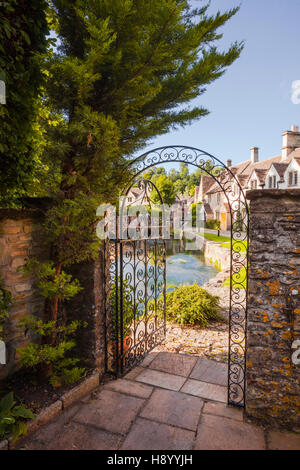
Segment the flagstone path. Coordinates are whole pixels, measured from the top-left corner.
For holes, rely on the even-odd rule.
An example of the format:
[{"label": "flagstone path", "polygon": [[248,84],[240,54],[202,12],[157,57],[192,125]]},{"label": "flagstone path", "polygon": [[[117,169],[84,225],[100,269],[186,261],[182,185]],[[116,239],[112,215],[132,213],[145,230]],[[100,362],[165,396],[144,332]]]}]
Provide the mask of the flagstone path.
[{"label": "flagstone path", "polygon": [[155,352],[148,355],[141,365],[130,372],[124,378],[102,384],[96,392],[67,409],[52,422],[44,426],[21,442],[18,447],[22,449],[45,450],[59,449],[74,450],[83,449],[108,450],[227,450],[300,449],[300,435],[275,431],[269,431],[246,422],[243,417],[243,410],[226,406],[227,394],[226,384],[227,380],[227,365],[204,358],[168,352]]}]

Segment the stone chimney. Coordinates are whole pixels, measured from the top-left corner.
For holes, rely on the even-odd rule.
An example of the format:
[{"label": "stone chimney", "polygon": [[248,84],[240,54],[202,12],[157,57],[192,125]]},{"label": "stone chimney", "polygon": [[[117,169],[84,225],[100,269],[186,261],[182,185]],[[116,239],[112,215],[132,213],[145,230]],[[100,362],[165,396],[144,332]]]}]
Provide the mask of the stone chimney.
[{"label": "stone chimney", "polygon": [[259,162],[259,149],[258,147],[254,147],[252,148],[251,149],[251,163],[255,163]]},{"label": "stone chimney", "polygon": [[228,167],[229,169],[232,165],[232,160],[230,159],[229,158],[226,162],[227,169]]},{"label": "stone chimney", "polygon": [[291,131],[285,131],[282,135],[283,139],[282,144],[282,156],[281,160],[283,160],[287,159],[291,152],[293,152],[295,149],[300,147],[300,136],[299,127],[294,125],[293,125],[291,129]]}]

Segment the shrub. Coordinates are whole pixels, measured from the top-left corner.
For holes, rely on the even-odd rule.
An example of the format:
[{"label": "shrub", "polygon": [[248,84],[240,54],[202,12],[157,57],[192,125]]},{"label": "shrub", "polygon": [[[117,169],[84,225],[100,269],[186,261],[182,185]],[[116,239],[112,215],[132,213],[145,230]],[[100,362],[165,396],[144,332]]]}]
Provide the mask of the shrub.
[{"label": "shrub", "polygon": [[220,321],[224,319],[219,313],[219,297],[212,295],[195,283],[195,284],[188,286],[180,286],[171,291],[166,294],[166,315],[167,321],[177,323],[183,325],[199,325],[203,327],[207,327],[211,321]]},{"label": "shrub", "polygon": [[1,399],[0,404],[0,439],[7,438],[11,436],[15,439],[24,434],[26,434],[27,428],[25,422],[26,419],[34,419],[34,414],[28,409],[23,405],[16,405],[16,402],[14,400],[13,392],[10,392]]},{"label": "shrub", "polygon": [[120,340],[121,336],[121,327],[122,325],[123,333],[123,339],[130,335],[131,330],[131,326],[134,319],[133,288],[130,284],[128,280],[123,279],[123,321],[121,325],[120,304],[121,299],[120,276],[118,279],[118,297],[117,297],[116,293],[117,293],[116,285],[114,282],[111,291],[111,297],[110,299],[112,311],[112,321],[115,331],[117,327],[116,314],[116,303],[118,298],[118,339]]},{"label": "shrub", "polygon": [[207,220],[205,223],[205,228],[213,230],[220,230],[220,221],[215,219],[211,219],[213,220]]},{"label": "shrub", "polygon": [[[17,348],[22,366],[36,370],[43,368],[47,366],[47,372],[49,376],[49,382],[54,386],[68,385],[74,383],[82,377],[86,369],[75,366],[80,360],[76,358],[66,357],[76,345],[76,343],[73,337],[78,329],[87,325],[79,321],[72,321],[67,326],[59,325],[53,321],[45,322],[34,317],[27,317],[19,321],[20,328],[25,329],[26,334],[29,330],[33,336],[38,337],[42,339],[42,344],[38,344],[34,342],[29,342],[24,348]],[[43,342],[52,335],[54,329],[61,339],[57,344],[50,344]]]}]

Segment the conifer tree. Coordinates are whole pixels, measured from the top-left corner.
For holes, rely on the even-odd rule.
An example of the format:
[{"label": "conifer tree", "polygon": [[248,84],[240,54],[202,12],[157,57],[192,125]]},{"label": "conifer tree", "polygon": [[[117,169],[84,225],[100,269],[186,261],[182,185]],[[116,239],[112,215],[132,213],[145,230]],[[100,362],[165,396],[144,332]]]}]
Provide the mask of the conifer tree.
[{"label": "conifer tree", "polygon": [[[208,114],[205,108],[194,104],[193,100],[204,93],[208,85],[221,76],[224,72],[240,55],[243,45],[235,42],[227,51],[219,51],[217,47],[218,41],[222,36],[220,30],[236,13],[238,8],[208,16],[208,5],[192,8],[187,0],[51,0],[51,20],[58,39],[58,48],[49,55],[46,65],[48,77],[44,101],[45,108],[49,110],[46,122],[46,143],[44,164],[50,168],[47,182],[43,181],[54,200],[54,206],[48,211],[45,225],[48,239],[52,244],[56,275],[60,278],[63,269],[75,262],[84,261],[96,255],[99,243],[95,235],[95,216],[97,205],[117,199],[119,189],[126,181],[128,174],[123,167],[132,154],[140,150],[155,136],[166,133],[173,128],[186,125]],[[59,301],[57,296],[51,299],[50,320],[58,319]]]}]

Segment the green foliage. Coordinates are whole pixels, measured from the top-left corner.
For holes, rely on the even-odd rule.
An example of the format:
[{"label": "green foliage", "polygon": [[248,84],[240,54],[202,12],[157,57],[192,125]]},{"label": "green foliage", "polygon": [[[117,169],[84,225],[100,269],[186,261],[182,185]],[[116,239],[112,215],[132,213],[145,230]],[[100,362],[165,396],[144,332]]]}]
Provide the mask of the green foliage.
[{"label": "green foliage", "polygon": [[4,324],[8,317],[8,309],[12,301],[12,296],[10,292],[6,289],[0,279],[0,340],[2,339],[3,341],[4,337],[4,332],[3,328]]},{"label": "green foliage", "polygon": [[[161,195],[163,203],[166,204],[171,205],[175,202],[176,198],[176,191],[174,185],[168,177],[162,174],[156,178],[152,178],[153,183],[156,185]],[[154,191],[153,198],[153,199],[156,204],[160,204],[160,200],[158,195],[156,191]]]},{"label": "green foliage", "polygon": [[[54,208],[47,213],[46,229],[49,241],[54,245],[58,263],[69,264],[73,261],[84,261],[95,255],[97,240],[95,233],[95,215],[97,206],[103,202],[113,202],[118,195],[118,190],[129,178],[129,171],[124,170],[129,156],[139,150],[155,136],[166,133],[173,127],[185,125],[207,114],[207,110],[198,106],[184,107],[192,100],[203,93],[205,86],[221,76],[240,54],[243,45],[234,44],[225,52],[217,51],[217,43],[221,36],[219,29],[236,13],[237,9],[210,17],[207,14],[207,7],[192,10],[186,0],[154,0],[150,2],[143,0],[71,0],[51,0],[51,22],[56,31],[60,45],[56,51],[48,55],[45,66],[48,75],[43,104],[49,112],[44,120],[45,140],[43,163],[55,173],[55,185],[51,177],[44,181],[45,193],[50,191],[55,197]],[[163,184],[167,197],[172,185],[164,180]]]},{"label": "green foliage", "polygon": [[[51,366],[51,372],[50,383],[55,384],[69,384],[72,379],[82,375],[85,369],[77,367],[78,359],[66,357],[76,345],[74,337],[77,331],[81,327],[85,327],[87,324],[79,321],[61,322],[56,318],[51,318],[47,321],[40,318],[32,317],[26,317],[19,322],[19,326],[25,331],[26,335],[29,331],[31,336],[39,340],[34,342],[29,342],[27,346],[17,349],[20,356],[20,361],[23,366],[29,368],[35,368],[38,366]],[[21,269],[26,273],[34,273],[37,279],[36,283],[41,294],[47,299],[55,303],[57,301],[63,302],[71,299],[82,289],[78,280],[74,279],[63,270],[57,272],[53,262],[39,262],[36,260],[30,260]]]},{"label": "green foliage", "polygon": [[[206,239],[220,243],[221,246],[225,248],[231,249],[231,238],[229,237],[219,236],[215,234],[205,233],[204,236]],[[248,243],[247,240],[240,241],[236,240],[233,240],[233,245],[235,253],[236,252],[244,253],[247,252],[248,247]]]},{"label": "green foliage", "polygon": [[215,219],[211,219],[213,220],[207,220],[205,223],[205,228],[211,229],[214,230],[220,230],[220,221]]},{"label": "green foliage", "polygon": [[40,262],[34,259],[28,261],[22,269],[25,273],[34,273],[38,279],[37,286],[42,296],[49,299],[57,298],[60,300],[69,300],[82,290],[78,280],[72,278],[72,276],[63,271],[57,273],[53,262]]},{"label": "green foliage", "polygon": [[23,405],[16,405],[16,402],[14,400],[13,392],[10,392],[1,399],[0,404],[0,439],[4,439],[9,438],[11,435],[15,440],[22,435],[26,434],[27,429],[25,421],[29,419],[34,419],[34,414],[27,408]]},{"label": "green foliage", "polygon": [[76,341],[72,338],[80,327],[85,327],[86,324],[79,321],[73,321],[66,325],[59,325],[54,321],[44,322],[40,319],[33,317],[26,317],[19,322],[19,327],[25,329],[25,333],[29,332],[35,337],[46,338],[51,337],[54,331],[61,339],[55,344],[30,342],[24,348],[18,348],[17,351],[20,356],[20,361],[23,366],[27,368],[35,368],[46,364],[53,366],[50,381],[51,384],[56,386],[73,383],[72,378],[79,379],[83,374],[86,368],[78,368],[76,365],[80,359],[65,357],[76,345]]},{"label": "green foliage", "polygon": [[207,327],[211,321],[222,321],[223,317],[219,313],[219,298],[210,294],[196,283],[189,286],[179,286],[172,291],[166,293],[166,315],[167,321],[177,323],[183,325],[198,325],[202,327]]},{"label": "green foliage", "polygon": [[24,186],[31,180],[33,172],[38,162],[38,140],[35,126],[39,107],[39,93],[44,80],[42,69],[42,57],[49,43],[46,39],[48,29],[45,12],[47,5],[46,0],[32,0],[28,2],[16,0],[0,1],[0,79],[6,83],[6,105],[0,105],[0,203],[11,206],[11,198],[24,193]]},{"label": "green foliage", "polygon": [[[112,309],[112,321],[115,332],[118,325],[118,338],[121,339],[121,329],[123,329],[123,335],[124,339],[130,335],[130,328],[133,322],[134,318],[133,292],[134,289],[126,279],[123,279],[123,300],[122,304],[123,308],[123,321],[121,324],[120,309],[121,303],[121,299],[120,276],[118,279],[118,290],[116,287],[116,283],[114,282],[111,292],[110,301]],[[118,303],[118,324],[116,318],[116,313],[117,301]]]},{"label": "green foliage", "polygon": [[[247,271],[246,267],[242,267],[238,272],[233,274],[232,279],[232,285],[234,289],[247,289]],[[223,282],[223,286],[229,288],[230,288],[230,278]]]},{"label": "green foliage", "polygon": [[76,358],[65,358],[58,363],[54,365],[54,370],[49,382],[54,387],[59,387],[65,385],[71,385],[75,383],[81,379],[84,375],[86,370],[85,368],[78,367],[77,365],[80,360]]},{"label": "green foliage", "polygon": [[192,225],[194,226],[196,225],[197,215],[197,211],[201,210],[202,202],[197,202],[199,203],[195,203],[191,204],[192,216]]}]

